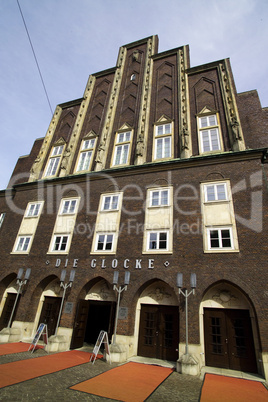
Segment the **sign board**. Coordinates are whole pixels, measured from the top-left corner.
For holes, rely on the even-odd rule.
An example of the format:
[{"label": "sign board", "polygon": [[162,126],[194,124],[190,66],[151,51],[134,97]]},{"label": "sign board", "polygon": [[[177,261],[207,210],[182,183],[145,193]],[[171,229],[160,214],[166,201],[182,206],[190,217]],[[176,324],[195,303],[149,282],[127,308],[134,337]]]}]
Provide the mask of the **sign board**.
[{"label": "sign board", "polygon": [[126,307],[119,307],[119,312],[118,319],[127,319],[128,315],[128,308]]},{"label": "sign board", "polygon": [[93,365],[95,361],[100,348],[102,344],[103,343],[104,343],[105,349],[106,354],[109,355],[110,365],[111,363],[111,358],[109,348],[108,333],[102,330],[101,330],[98,337],[91,356],[90,359],[91,362],[93,358]]},{"label": "sign board", "polygon": [[46,346],[48,345],[48,338],[47,325],[43,323],[41,323],[38,328],[31,344],[28,350],[29,351],[33,345],[33,348],[31,352],[32,354],[35,349],[37,344],[37,343],[41,336],[41,335],[43,336],[43,340]]},{"label": "sign board", "polygon": [[66,302],[65,304],[64,313],[67,314],[71,314],[73,310],[73,303],[71,302]]}]

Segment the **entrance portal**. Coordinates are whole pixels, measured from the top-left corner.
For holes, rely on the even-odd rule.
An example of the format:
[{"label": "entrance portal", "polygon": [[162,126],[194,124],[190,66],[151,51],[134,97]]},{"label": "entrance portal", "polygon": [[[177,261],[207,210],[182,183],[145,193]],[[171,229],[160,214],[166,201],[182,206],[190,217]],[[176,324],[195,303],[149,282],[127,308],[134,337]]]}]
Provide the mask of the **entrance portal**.
[{"label": "entrance portal", "polygon": [[[9,322],[14,305],[17,294],[13,293],[8,293],[0,320],[0,330],[7,327]],[[12,320],[11,325],[15,318],[17,309],[19,304],[20,295],[19,294],[18,302],[15,309]]]},{"label": "entrance portal", "polygon": [[61,299],[60,297],[55,297],[45,296],[41,313],[38,326],[41,323],[47,324],[48,333],[48,337],[49,337],[55,333],[58,318],[60,309]]},{"label": "entrance portal", "polygon": [[204,309],[205,350],[206,354],[206,365],[211,366],[256,373],[257,372],[256,359],[254,349],[254,344],[252,332],[251,322],[248,310],[225,309],[205,308]]},{"label": "entrance portal", "polygon": [[115,303],[107,301],[107,302],[102,301],[88,300],[80,300],[78,304],[71,346],[72,349],[82,347],[84,342],[91,344],[95,344],[98,337],[100,331],[103,330],[108,333],[109,340],[111,339],[113,331],[114,326],[115,310]]},{"label": "entrance portal", "polygon": [[157,305],[141,304],[140,327],[139,334],[138,355],[148,357],[176,361],[178,356],[179,332],[179,312],[178,307],[174,306]]}]

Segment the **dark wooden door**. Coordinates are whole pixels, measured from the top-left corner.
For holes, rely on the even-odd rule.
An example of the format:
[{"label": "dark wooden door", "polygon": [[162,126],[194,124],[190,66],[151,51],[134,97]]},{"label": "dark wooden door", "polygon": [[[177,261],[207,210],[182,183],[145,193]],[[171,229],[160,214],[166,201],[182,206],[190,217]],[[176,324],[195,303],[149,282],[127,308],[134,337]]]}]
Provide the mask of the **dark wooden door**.
[{"label": "dark wooden door", "polygon": [[[9,322],[9,321],[14,305],[17,294],[13,293],[8,293],[7,296],[2,313],[0,320],[0,330],[7,327]],[[15,311],[14,312],[11,324],[11,326],[16,316],[16,312],[19,304],[20,294],[19,296]]]},{"label": "dark wooden door", "polygon": [[81,299],[78,303],[75,320],[71,345],[72,350],[73,349],[82,347],[84,342],[87,325],[89,306],[89,301],[87,300],[83,300]]},{"label": "dark wooden door", "polygon": [[43,305],[42,311],[40,317],[39,323],[43,323],[47,325],[48,333],[48,337],[55,334],[55,333],[57,322],[59,315],[60,306],[61,302],[61,298],[55,297],[50,297],[46,296]]},{"label": "dark wooden door", "polygon": [[89,309],[87,325],[85,336],[85,342],[91,344],[95,344],[101,330],[105,331],[108,335],[108,339],[111,341],[114,329],[115,315],[115,311],[116,303],[112,302],[98,301],[91,300],[93,301],[89,301]]},{"label": "dark wooden door", "polygon": [[179,316],[178,307],[172,306],[148,305],[141,305],[140,326],[139,334],[138,355],[146,357],[164,359],[174,361],[178,359],[178,352],[177,352],[179,340]]},{"label": "dark wooden door", "polygon": [[248,310],[216,309],[204,308],[204,324],[206,365],[211,366],[256,373],[257,369],[255,351],[252,331],[251,322]]}]

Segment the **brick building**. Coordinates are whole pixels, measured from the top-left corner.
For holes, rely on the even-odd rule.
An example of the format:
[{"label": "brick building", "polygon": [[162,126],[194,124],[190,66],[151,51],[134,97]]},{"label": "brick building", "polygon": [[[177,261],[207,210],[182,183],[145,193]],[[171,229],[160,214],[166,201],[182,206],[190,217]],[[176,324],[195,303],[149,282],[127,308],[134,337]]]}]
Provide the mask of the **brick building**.
[{"label": "brick building", "polygon": [[[0,341],[29,340],[35,333],[40,323],[47,323],[51,350],[77,348],[85,342],[94,344],[100,331],[105,330],[111,340],[114,334],[118,292],[112,288],[114,273],[118,271],[118,287],[124,284],[124,273],[130,272],[128,288],[121,292],[113,358],[121,361],[135,355],[178,361],[178,370],[189,362],[190,372],[197,373],[205,366],[220,367],[268,375],[267,264],[267,164],[267,108],[262,110],[256,90],[237,94],[228,58],[196,67],[190,67],[188,45],[159,53],[157,35],[120,47],[116,67],[93,74],[89,78],[83,97],[57,106],[45,137],[36,140],[29,155],[19,158],[7,189],[0,192],[0,257],[2,261],[0,275]],[[186,330],[186,298],[178,290],[178,273],[183,274],[182,290],[189,293],[194,283],[190,283],[191,274],[196,274],[196,291],[188,297],[188,350],[190,358],[185,358]],[[11,313],[18,293],[17,274],[22,267],[25,271],[31,269],[29,280],[22,287],[11,322]],[[66,288],[62,313],[60,309],[64,289],[60,285],[60,277],[66,269],[65,284],[69,283],[69,274],[75,272],[71,287]]]}]

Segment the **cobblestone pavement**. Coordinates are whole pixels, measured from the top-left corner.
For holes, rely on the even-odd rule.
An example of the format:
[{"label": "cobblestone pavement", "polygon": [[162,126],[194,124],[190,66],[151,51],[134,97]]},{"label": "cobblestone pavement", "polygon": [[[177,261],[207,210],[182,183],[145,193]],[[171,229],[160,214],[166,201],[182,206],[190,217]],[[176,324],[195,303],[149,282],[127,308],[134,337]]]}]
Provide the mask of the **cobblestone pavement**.
[{"label": "cobblestone pavement", "polygon": [[[0,389],[0,401],[21,401],[25,402],[32,401],[71,401],[114,401],[114,400],[93,395],[69,389],[69,387],[93,377],[120,365],[116,363],[110,364],[103,360],[96,360],[94,364],[90,363],[85,364],[33,379],[17,384]],[[201,390],[202,382],[199,378],[173,372],[149,397],[146,401],[151,402],[172,401],[195,402],[199,400]],[[0,357],[0,364],[21,360],[34,358],[46,355],[45,350],[39,349],[32,354],[28,352],[17,353],[3,356]]]}]

